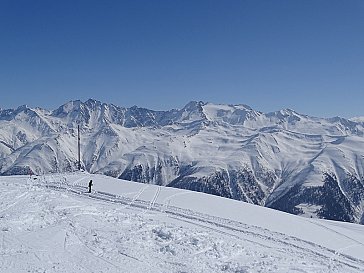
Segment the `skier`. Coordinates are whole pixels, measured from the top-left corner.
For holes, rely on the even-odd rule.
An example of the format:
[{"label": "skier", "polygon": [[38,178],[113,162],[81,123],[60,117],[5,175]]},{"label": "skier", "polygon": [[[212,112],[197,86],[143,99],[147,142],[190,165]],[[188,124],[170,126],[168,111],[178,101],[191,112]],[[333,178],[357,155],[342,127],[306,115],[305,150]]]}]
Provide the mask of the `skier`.
[{"label": "skier", "polygon": [[88,185],[89,189],[89,191],[87,192],[91,193],[91,188],[93,184],[92,180],[90,180]]}]

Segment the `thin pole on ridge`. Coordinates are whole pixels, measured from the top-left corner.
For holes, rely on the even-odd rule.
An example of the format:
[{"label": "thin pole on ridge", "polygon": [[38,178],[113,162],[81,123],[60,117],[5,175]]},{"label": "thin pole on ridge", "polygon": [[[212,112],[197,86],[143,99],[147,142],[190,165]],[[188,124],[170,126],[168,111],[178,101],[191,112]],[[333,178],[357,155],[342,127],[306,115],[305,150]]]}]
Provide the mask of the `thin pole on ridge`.
[{"label": "thin pole on ridge", "polygon": [[80,153],[80,125],[78,125],[78,170],[81,170]]}]

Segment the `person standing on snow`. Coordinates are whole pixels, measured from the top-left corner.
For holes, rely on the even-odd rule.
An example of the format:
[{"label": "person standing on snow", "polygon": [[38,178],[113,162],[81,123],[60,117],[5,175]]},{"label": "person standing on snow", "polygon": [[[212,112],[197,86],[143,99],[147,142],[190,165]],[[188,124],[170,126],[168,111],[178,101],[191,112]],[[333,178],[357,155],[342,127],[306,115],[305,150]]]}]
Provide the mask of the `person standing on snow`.
[{"label": "person standing on snow", "polygon": [[89,191],[87,192],[91,193],[91,188],[93,184],[92,180],[90,180],[88,185],[89,189]]}]

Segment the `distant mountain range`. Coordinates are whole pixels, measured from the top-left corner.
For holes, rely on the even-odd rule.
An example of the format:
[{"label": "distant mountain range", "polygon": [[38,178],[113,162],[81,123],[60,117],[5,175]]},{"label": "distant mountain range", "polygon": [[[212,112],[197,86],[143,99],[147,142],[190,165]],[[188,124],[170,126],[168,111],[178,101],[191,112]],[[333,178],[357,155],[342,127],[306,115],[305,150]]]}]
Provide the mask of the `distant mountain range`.
[{"label": "distant mountain range", "polygon": [[321,118],[304,115],[289,109],[268,113],[259,112],[246,105],[222,105],[199,102],[190,102],[182,109],[166,111],[155,111],[138,107],[124,108],[90,99],[85,102],[71,101],[52,111],[21,106],[16,109],[0,110],[0,173],[4,175],[27,174],[31,171],[37,174],[77,170],[77,124],[81,126],[81,143],[82,167],[90,173],[100,173],[128,180],[193,190],[249,202],[299,215],[360,223],[364,223],[364,118],[345,119],[340,117]]}]

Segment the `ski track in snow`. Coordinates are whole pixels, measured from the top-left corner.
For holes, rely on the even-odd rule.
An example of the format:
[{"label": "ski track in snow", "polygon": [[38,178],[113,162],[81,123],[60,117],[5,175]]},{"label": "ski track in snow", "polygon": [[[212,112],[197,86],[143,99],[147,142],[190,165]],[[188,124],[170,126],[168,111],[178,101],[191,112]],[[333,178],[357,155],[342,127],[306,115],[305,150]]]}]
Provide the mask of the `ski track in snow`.
[{"label": "ski track in snow", "polygon": [[[352,238],[351,237],[344,234],[328,227],[319,223],[311,221],[308,221],[311,223],[317,225],[321,227],[337,234],[340,236],[344,237],[354,242],[355,243],[350,246],[344,247],[346,248],[356,245],[360,245],[364,247],[364,244],[361,242]],[[339,250],[336,251],[339,252]]]},{"label": "ski track in snow", "polygon": [[[294,237],[255,226],[171,205],[172,198],[189,193],[183,192],[173,194],[158,202],[163,187],[153,187],[154,193],[149,201],[139,199],[147,190],[152,189],[151,185],[141,185],[140,189],[132,198],[101,191],[94,191],[90,194],[87,193],[87,185],[82,183],[91,176],[86,175],[79,178],[71,176],[54,175],[41,177],[35,180],[28,179],[24,184],[14,185],[8,182],[6,186],[12,188],[20,187],[19,191],[7,191],[15,197],[2,193],[0,197],[10,202],[0,209],[1,229],[0,272],[143,272],[305,272],[364,272],[364,261],[341,253],[342,248],[334,250]],[[352,241],[354,245],[363,245],[361,242],[316,222],[310,221]],[[24,217],[23,221],[10,218],[12,213]],[[37,240],[44,242],[52,241],[47,245],[38,245]],[[39,219],[31,216],[32,212],[39,214]],[[22,212],[28,210],[28,214],[22,216]],[[21,229],[24,225],[25,230],[17,230],[16,225]],[[63,197],[65,203],[61,203]]]},{"label": "ski track in snow", "polygon": [[[189,222],[222,234],[228,235],[232,237],[239,238],[239,236],[223,231],[217,229],[212,227],[213,226],[221,227],[231,231],[236,231],[255,236],[265,240],[270,240],[272,239],[271,235],[265,236],[259,233],[246,231],[247,227],[243,224],[238,222],[234,222],[230,220],[202,214],[176,207],[171,206],[167,206],[166,202],[172,200],[174,196],[189,193],[179,193],[166,198],[162,204],[155,204],[162,188],[157,187],[155,194],[147,207],[145,201],[136,199],[149,187],[149,185],[142,188],[127,206],[133,206],[147,208],[141,213],[144,214],[149,210],[161,211],[165,213],[171,214],[170,217],[173,217],[181,221]],[[307,249],[315,255],[321,256],[327,259],[331,262],[336,259],[332,256],[342,256],[346,258],[350,261],[360,261],[351,257],[346,257],[340,253],[340,250],[335,251],[326,249],[327,255],[323,255],[320,251],[324,249],[320,246],[295,238],[289,238],[300,243],[304,243],[319,249],[318,251],[309,250],[309,248],[304,248],[291,243],[287,243],[287,236],[283,234],[278,234],[284,237],[282,240],[273,240],[280,243],[285,246],[289,245],[307,252]],[[115,195],[103,192],[97,192],[90,198],[93,198],[115,203],[125,203],[127,198],[115,196]],[[362,245],[362,243],[331,229],[330,230],[355,242]],[[325,229],[329,229],[329,228],[318,223],[312,222],[315,224],[325,228]],[[269,248],[269,245],[261,245],[261,246]],[[204,224],[198,224],[198,222],[202,222]],[[258,227],[253,227],[256,229],[261,229]],[[253,243],[258,243],[255,241],[250,241]],[[345,262],[346,265],[351,266],[351,265]],[[210,223],[212,226],[205,225]],[[236,228],[241,225],[243,227]],[[112,198],[105,197],[103,196],[108,196]],[[60,187],[55,189],[61,189]]]},{"label": "ski track in snow", "polygon": [[151,210],[155,205],[159,195],[161,191],[161,187],[157,187],[155,194],[148,207],[148,210]]}]

